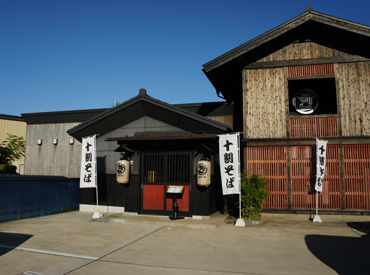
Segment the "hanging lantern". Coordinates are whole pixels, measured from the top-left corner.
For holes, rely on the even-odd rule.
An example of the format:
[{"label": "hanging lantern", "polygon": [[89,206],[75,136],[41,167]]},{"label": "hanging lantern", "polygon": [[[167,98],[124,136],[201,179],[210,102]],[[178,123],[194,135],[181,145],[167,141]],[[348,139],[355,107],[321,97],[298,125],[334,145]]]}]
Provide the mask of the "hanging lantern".
[{"label": "hanging lantern", "polygon": [[118,161],[117,162],[116,173],[116,177],[117,183],[120,183],[125,184],[129,182],[130,166],[130,162],[127,160],[120,160]]},{"label": "hanging lantern", "polygon": [[211,183],[211,162],[207,160],[199,160],[197,164],[197,184],[200,186],[209,186]]}]

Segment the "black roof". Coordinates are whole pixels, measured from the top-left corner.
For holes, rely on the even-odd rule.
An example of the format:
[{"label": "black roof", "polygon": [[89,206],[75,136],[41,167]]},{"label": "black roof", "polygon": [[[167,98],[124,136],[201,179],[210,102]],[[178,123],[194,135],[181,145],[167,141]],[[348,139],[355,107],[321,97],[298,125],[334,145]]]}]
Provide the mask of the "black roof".
[{"label": "black roof", "polygon": [[[21,117],[19,116],[15,116],[0,114],[0,118],[7,119],[15,120],[24,121],[28,124],[36,124],[59,123],[79,122],[83,122],[87,120],[112,108],[100,108],[98,109],[72,110],[64,111],[45,112],[29,113],[23,113]],[[174,104],[171,105],[181,109],[186,110],[199,115],[206,116],[210,116],[233,115],[233,104],[228,104],[225,102],[203,102],[201,103],[196,103]]]},{"label": "black roof", "polygon": [[177,104],[173,104],[173,106],[195,113],[199,115],[206,116],[219,116],[232,115],[233,113],[233,104],[227,104],[227,103],[223,101],[224,102],[211,102],[195,103]]},{"label": "black roof", "polygon": [[203,65],[203,71],[215,87],[218,94],[222,93],[225,98],[230,100],[233,94],[241,92],[242,72],[243,67],[264,57],[296,41],[313,41],[319,44],[351,54],[367,58],[370,58],[370,27],[365,25],[360,24],[307,9],[304,13],[249,41],[214,59]]},{"label": "black roof", "polygon": [[113,108],[107,110],[87,120],[67,131],[67,133],[80,140],[82,137],[97,134],[104,134],[144,116],[149,116],[153,118],[178,127],[187,131],[198,134],[209,133],[221,133],[231,131],[230,127],[227,125],[197,114],[180,107],[166,103],[149,96],[141,90],[137,96]]},{"label": "black roof", "polygon": [[105,108],[103,109],[98,109],[76,110],[64,111],[48,112],[30,113],[26,113],[22,114],[22,118],[29,124],[36,124],[59,123],[63,123],[82,122],[110,109]]}]

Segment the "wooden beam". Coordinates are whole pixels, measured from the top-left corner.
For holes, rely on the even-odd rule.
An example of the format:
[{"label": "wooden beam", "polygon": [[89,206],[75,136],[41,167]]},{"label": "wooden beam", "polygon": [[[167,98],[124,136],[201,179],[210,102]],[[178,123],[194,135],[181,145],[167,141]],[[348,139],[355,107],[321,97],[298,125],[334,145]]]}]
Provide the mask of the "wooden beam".
[{"label": "wooden beam", "polygon": [[246,70],[249,69],[259,69],[268,68],[285,67],[289,66],[310,65],[325,64],[340,63],[344,63],[361,62],[370,61],[370,59],[364,57],[353,55],[348,56],[337,56],[324,58],[310,59],[285,60],[278,61],[256,62],[247,65],[242,68]]},{"label": "wooden beam", "polygon": [[[284,138],[279,139],[243,139],[241,144],[245,147],[248,146],[295,146],[312,145],[316,144],[315,138],[289,138],[291,139]],[[327,140],[329,145],[353,145],[370,144],[370,136],[363,136],[361,137],[338,137],[334,138],[324,137],[319,138]]]}]

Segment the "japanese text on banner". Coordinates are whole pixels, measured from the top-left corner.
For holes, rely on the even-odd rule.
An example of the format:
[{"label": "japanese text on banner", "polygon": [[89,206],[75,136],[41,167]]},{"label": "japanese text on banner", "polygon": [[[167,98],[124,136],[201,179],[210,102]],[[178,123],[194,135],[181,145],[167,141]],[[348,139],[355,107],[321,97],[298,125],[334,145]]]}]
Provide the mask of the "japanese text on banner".
[{"label": "japanese text on banner", "polygon": [[325,173],[326,153],[327,145],[327,141],[323,140],[316,139],[316,175],[315,190],[319,192],[322,192],[323,181]]},{"label": "japanese text on banner", "polygon": [[80,184],[80,188],[91,188],[96,187],[96,137],[95,135],[90,137],[86,137],[82,139],[82,150],[81,163]]},{"label": "japanese text on banner", "polygon": [[219,151],[220,165],[221,181],[222,185],[223,195],[236,194],[240,194],[240,170],[239,155],[240,149],[239,134],[238,133],[234,134],[219,135]]}]

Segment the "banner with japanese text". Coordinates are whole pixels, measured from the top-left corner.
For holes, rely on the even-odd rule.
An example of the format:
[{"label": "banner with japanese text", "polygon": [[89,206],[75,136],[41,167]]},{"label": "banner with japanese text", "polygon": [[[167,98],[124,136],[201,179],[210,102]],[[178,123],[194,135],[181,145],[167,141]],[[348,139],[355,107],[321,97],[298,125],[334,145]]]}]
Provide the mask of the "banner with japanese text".
[{"label": "banner with japanese text", "polygon": [[81,163],[80,184],[80,188],[92,188],[97,187],[96,182],[96,136],[94,135],[95,136],[86,137],[82,139],[82,150]]},{"label": "banner with japanese text", "polygon": [[327,141],[325,140],[316,139],[316,175],[315,190],[319,192],[322,192],[323,181],[325,173],[326,153],[327,145]]},{"label": "banner with japanese text", "polygon": [[234,134],[229,134],[219,135],[219,149],[220,167],[223,195],[240,194],[240,147],[239,132]]}]

